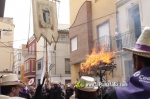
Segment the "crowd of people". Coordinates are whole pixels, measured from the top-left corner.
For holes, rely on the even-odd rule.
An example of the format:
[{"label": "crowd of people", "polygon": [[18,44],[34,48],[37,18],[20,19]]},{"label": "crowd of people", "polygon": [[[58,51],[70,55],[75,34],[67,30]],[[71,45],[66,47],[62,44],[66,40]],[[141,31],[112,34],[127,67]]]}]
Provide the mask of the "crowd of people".
[{"label": "crowd of people", "polygon": [[57,82],[53,82],[50,86],[46,84],[44,85],[46,86],[43,85],[44,83],[45,78],[44,77],[43,83],[37,86],[37,88],[34,88],[36,87],[31,85],[29,86],[22,82],[18,80],[17,75],[15,74],[9,74],[7,75],[6,75],[2,77],[1,76],[1,81],[0,86],[1,92],[0,99],[9,99],[10,97],[13,98],[11,97],[18,99],[23,99],[21,98],[30,99],[69,99],[71,95],[73,95],[74,90],[73,89],[71,85],[70,84],[64,85],[62,85]]}]

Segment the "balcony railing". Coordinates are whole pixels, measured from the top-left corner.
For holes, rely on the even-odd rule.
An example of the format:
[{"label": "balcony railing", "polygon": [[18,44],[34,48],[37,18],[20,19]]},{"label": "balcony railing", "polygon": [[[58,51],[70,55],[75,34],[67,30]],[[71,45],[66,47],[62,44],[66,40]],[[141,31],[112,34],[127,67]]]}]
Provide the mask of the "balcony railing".
[{"label": "balcony railing", "polygon": [[113,49],[114,38],[110,36],[105,36],[107,35],[103,36],[93,41],[92,40],[93,46],[93,47],[97,49],[101,49],[101,47],[105,46],[105,50],[108,51],[114,50]]},{"label": "balcony railing", "polygon": [[36,55],[34,53],[30,53],[30,51],[28,54],[28,52],[24,54],[24,60],[26,60],[30,58],[36,58]]},{"label": "balcony railing", "polygon": [[122,34],[118,34],[116,37],[116,42],[117,48],[118,50],[122,50],[123,47],[126,47],[130,48],[134,46],[135,44],[136,39],[135,38],[135,33],[133,31],[129,31],[127,32]]},{"label": "balcony railing", "polygon": [[125,48],[130,48],[134,47],[136,42],[140,35],[142,30],[145,28],[143,27],[140,29],[132,30],[122,33],[118,33],[120,34],[116,35],[115,40],[116,40],[117,50],[119,51],[123,49],[121,48],[127,47]]}]

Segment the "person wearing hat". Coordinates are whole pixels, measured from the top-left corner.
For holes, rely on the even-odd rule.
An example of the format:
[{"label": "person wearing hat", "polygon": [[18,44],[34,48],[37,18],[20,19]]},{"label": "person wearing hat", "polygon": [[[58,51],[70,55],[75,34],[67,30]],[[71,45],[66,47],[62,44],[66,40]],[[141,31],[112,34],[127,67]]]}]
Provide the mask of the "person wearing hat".
[{"label": "person wearing hat", "polygon": [[98,87],[94,85],[96,84],[95,83],[94,78],[87,76],[82,76],[78,82],[76,83],[75,88],[75,95],[73,95],[69,98],[72,99],[97,99],[97,91]]},{"label": "person wearing hat", "polygon": [[62,90],[60,86],[59,87],[59,82],[58,81],[54,81],[53,84],[53,86],[50,90],[51,95],[51,99],[61,99],[62,98],[61,93],[62,95]]},{"label": "person wearing hat", "polygon": [[130,49],[128,48],[124,48],[125,51],[128,51],[133,53],[133,60],[134,70],[135,72],[132,77],[131,76],[128,82],[126,87],[117,87],[113,90],[109,91],[103,98],[104,99],[149,99],[150,97],[150,27],[145,27],[143,31],[137,41],[134,48]]},{"label": "person wearing hat", "polygon": [[19,97],[19,93],[22,89],[24,86],[24,84],[19,80],[17,75],[15,74],[9,74],[7,75],[2,76],[4,75],[2,75],[0,79],[1,79],[0,85],[1,89],[1,94],[3,95],[0,95],[0,99],[11,99],[9,98],[14,99],[26,99],[24,98]]},{"label": "person wearing hat", "polygon": [[64,99],[70,99],[71,95],[72,96],[74,91],[70,84],[67,84],[66,93],[66,98]]}]

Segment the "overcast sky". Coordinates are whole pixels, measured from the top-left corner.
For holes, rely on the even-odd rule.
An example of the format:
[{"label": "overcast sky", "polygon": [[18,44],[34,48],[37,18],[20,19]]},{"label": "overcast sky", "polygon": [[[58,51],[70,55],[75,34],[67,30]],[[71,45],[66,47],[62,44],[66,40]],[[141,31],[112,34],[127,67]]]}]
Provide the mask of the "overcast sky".
[{"label": "overcast sky", "polygon": [[[26,44],[28,38],[29,28],[29,19],[30,13],[29,15],[30,10],[31,0],[6,0],[5,9],[4,17],[9,17],[13,18],[14,22],[13,20],[15,26],[14,31],[14,48],[18,48],[22,45],[20,44]],[[69,0],[60,0],[61,2],[56,4],[60,7],[56,10],[59,10],[59,14],[58,21],[59,24],[68,24],[70,23],[69,10]],[[30,21],[30,36],[33,35],[32,19],[32,15],[31,14]],[[21,41],[16,41],[19,40]]]}]

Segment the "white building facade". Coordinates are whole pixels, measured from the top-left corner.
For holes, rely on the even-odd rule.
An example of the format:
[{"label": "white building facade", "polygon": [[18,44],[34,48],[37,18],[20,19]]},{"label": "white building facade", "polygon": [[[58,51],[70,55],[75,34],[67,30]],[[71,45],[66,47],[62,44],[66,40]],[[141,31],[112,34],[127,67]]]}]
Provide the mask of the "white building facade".
[{"label": "white building facade", "polygon": [[22,66],[24,65],[24,61],[23,52],[27,51],[24,49],[26,49],[26,45],[24,44],[22,44],[19,48],[14,51],[14,63],[13,72],[18,75],[18,78],[21,79],[23,78],[21,78]]},{"label": "white building facade", "polygon": [[[69,42],[69,31],[62,28],[67,28],[66,25],[59,25],[59,29],[60,28],[58,31],[59,37],[58,41],[56,45],[56,50],[54,50],[54,44],[52,43],[51,45],[47,44],[47,48],[48,62],[49,81],[51,82],[58,81],[58,82],[64,84],[69,83],[71,82],[70,67],[70,63],[69,65],[70,59]],[[45,69],[44,65],[46,65],[46,44],[43,38],[41,36],[41,38],[37,44],[37,51],[38,53],[36,59],[36,84],[39,84],[41,80],[41,76],[43,71],[43,69]]]},{"label": "white building facade", "polygon": [[51,75],[50,76],[51,82],[56,81],[60,82],[62,84],[66,84],[71,82],[71,76],[70,59],[69,38],[69,31],[64,29],[65,30],[60,30],[62,29],[58,30],[59,39],[58,40],[56,47],[56,51],[52,52],[50,52],[52,53],[48,56],[52,58],[50,66],[51,66],[50,69],[51,69],[50,71]]}]

